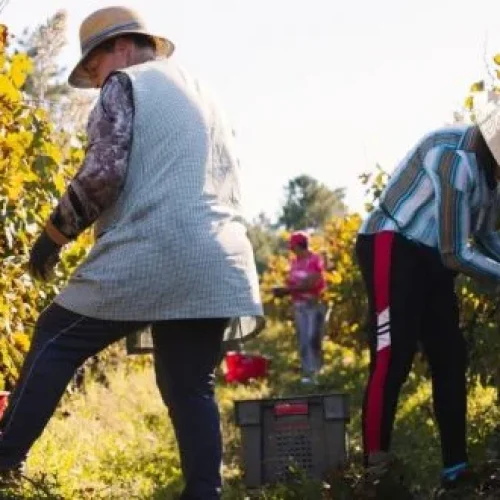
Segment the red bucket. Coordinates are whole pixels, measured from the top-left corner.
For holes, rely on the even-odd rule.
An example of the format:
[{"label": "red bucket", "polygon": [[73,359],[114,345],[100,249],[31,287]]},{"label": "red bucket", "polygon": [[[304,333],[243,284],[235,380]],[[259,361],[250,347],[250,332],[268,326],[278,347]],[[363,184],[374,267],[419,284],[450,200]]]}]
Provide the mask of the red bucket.
[{"label": "red bucket", "polygon": [[225,359],[226,369],[225,378],[226,382],[245,382],[253,378],[262,378],[267,376],[269,361],[265,356],[255,355],[232,351],[226,354]]}]

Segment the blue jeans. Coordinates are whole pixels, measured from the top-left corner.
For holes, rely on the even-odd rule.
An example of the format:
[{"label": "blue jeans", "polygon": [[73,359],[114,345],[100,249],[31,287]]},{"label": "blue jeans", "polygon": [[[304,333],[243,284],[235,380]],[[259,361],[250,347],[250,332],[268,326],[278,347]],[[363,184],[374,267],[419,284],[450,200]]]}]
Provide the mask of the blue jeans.
[{"label": "blue jeans", "polygon": [[[221,358],[223,332],[229,320],[220,318],[164,321],[152,323],[156,380],[163,400],[168,408],[177,439],[186,486],[181,498],[185,500],[220,499],[222,448],[219,411],[214,396],[214,371]],[[14,467],[25,459],[32,445],[42,433],[72,377],[85,360],[126,336],[144,329],[148,323],[100,320],[76,314],[53,303],[39,317],[32,342],[8,407],[0,424],[0,469]]]},{"label": "blue jeans", "polygon": [[322,365],[322,343],[324,331],[325,307],[323,304],[315,302],[294,303],[295,323],[299,348],[302,372],[307,375],[311,375],[319,371]]}]

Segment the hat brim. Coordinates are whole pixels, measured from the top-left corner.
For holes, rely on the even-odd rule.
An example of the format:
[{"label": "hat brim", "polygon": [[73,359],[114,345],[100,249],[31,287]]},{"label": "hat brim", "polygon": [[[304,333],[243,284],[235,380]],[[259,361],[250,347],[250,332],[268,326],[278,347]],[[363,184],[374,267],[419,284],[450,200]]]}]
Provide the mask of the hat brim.
[{"label": "hat brim", "polygon": [[76,88],[86,89],[94,87],[87,73],[83,67],[83,63],[92,51],[105,41],[122,35],[133,34],[139,34],[146,35],[154,41],[156,46],[156,53],[158,57],[167,58],[174,52],[175,46],[171,41],[164,37],[153,35],[143,30],[136,30],[115,31],[112,35],[94,46],[88,48],[82,55],[69,76],[68,81],[70,85]]}]

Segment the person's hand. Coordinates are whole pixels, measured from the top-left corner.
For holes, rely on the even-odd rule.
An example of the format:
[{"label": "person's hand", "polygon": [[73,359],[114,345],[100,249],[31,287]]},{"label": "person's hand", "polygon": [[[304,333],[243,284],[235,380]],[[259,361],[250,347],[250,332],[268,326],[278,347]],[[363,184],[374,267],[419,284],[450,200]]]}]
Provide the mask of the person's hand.
[{"label": "person's hand", "polygon": [[48,280],[55,266],[58,262],[61,248],[61,246],[53,241],[44,229],[32,247],[28,266],[30,275],[36,279],[44,281]]}]

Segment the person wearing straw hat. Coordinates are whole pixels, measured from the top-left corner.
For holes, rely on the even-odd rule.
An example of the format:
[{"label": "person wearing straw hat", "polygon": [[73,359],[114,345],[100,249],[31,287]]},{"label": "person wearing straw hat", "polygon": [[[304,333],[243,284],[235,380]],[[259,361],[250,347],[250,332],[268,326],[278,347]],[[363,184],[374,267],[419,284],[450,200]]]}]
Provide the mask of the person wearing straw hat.
[{"label": "person wearing straw hat", "polygon": [[379,471],[388,471],[379,463],[390,462],[389,452],[392,431],[400,390],[409,373],[419,343],[431,366],[434,410],[440,434],[443,465],[442,480],[444,488],[452,488],[471,479],[466,447],[466,344],[459,327],[459,310],[454,288],[455,276],[460,273],[497,286],[500,282],[500,237],[496,231],[500,205],[498,186],[500,171],[500,115],[497,96],[484,94],[476,100],[478,121],[476,125],[454,125],[429,133],[413,147],[394,172],[380,197],[378,207],[368,215],[359,232],[355,248],[369,298],[370,328],[369,340],[371,357],[369,381],[366,388],[363,415],[364,450],[368,465]]},{"label": "person wearing straw hat", "polygon": [[[231,320],[240,317],[261,319],[262,310],[253,250],[247,236],[241,206],[239,167],[232,128],[203,86],[169,59],[175,47],[171,41],[150,31],[135,11],[120,6],[98,10],[83,21],[80,31],[81,57],[69,77],[70,84],[79,88],[100,88],[100,96],[88,120],[88,146],[83,164],[67,188],[30,252],[29,269],[34,278],[48,280],[64,246],[93,224],[96,243],[52,304],[39,315],[33,341],[0,428],[0,470],[9,471],[21,464],[35,440],[39,437],[76,369],[87,359],[116,341],[150,326],[152,332],[157,382],[176,432],[185,482],[184,499],[214,499],[220,497],[221,436],[218,409],[214,397],[214,373]],[[241,336],[252,333],[251,326]]]}]

